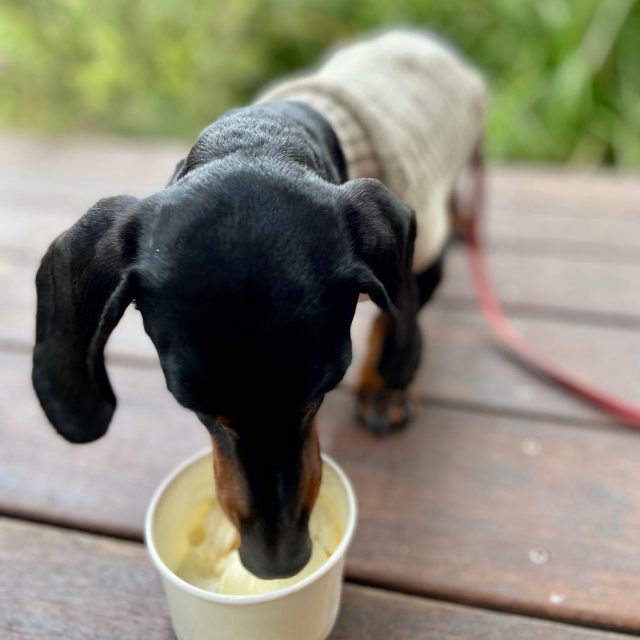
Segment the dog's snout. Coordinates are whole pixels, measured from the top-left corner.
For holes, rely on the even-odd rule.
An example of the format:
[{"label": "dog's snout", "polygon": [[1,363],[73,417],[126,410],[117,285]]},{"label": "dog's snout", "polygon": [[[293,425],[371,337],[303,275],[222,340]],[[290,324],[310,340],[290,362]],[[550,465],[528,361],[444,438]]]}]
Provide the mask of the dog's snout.
[{"label": "dog's snout", "polygon": [[257,530],[250,528],[242,531],[241,542],[239,552],[242,563],[248,570],[259,578],[266,579],[288,578],[297,574],[305,567],[311,557],[312,545],[307,529],[291,528],[279,531],[272,536],[260,535]]}]

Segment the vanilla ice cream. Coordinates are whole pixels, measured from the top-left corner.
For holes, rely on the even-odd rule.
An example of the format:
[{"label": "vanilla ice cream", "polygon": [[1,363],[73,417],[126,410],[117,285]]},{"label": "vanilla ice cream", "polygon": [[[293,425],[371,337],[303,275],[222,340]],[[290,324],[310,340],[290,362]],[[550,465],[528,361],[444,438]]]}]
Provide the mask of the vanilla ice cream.
[{"label": "vanilla ice cream", "polygon": [[216,497],[212,496],[197,507],[185,526],[186,546],[187,550],[175,572],[182,579],[197,587],[217,593],[233,595],[253,595],[277,591],[300,581],[315,571],[330,557],[342,538],[343,532],[332,495],[339,488],[332,476],[323,480],[317,501],[310,518],[309,529],[313,547],[310,560],[300,572],[291,578],[270,580],[259,579],[247,570],[241,562],[238,551],[240,540],[239,533],[224,514]]}]

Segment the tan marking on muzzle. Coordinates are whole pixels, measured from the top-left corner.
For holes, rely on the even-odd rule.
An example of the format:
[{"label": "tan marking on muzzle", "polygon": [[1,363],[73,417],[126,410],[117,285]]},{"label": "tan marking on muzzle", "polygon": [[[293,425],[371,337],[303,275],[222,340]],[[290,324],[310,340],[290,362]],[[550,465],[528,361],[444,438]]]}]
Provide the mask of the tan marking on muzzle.
[{"label": "tan marking on muzzle", "polygon": [[310,514],[317,499],[320,487],[322,476],[322,463],[316,425],[316,418],[314,417],[311,425],[309,434],[303,446],[302,459],[301,489],[300,493],[301,497],[301,507],[306,510]]},{"label": "tan marking on muzzle", "polygon": [[224,512],[238,530],[240,526],[240,522],[248,516],[248,507],[245,483],[238,471],[234,461],[220,452],[214,437],[212,437],[213,451],[213,466],[218,500]]}]

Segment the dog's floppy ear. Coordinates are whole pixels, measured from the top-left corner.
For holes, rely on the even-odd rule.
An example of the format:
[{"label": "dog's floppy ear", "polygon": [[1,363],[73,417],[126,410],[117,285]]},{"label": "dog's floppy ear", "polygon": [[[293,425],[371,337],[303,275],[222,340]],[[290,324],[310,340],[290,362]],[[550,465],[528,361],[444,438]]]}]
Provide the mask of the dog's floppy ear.
[{"label": "dog's floppy ear", "polygon": [[36,340],[33,356],[32,381],[41,404],[49,420],[60,434],[73,443],[89,442],[100,437],[106,432],[116,405],[116,401],[105,370],[103,352],[107,339],[132,299],[132,279],[128,269],[136,253],[138,232],[137,199],[128,195],[99,200],[81,219],[52,243],[42,261],[36,277],[37,297]]},{"label": "dog's floppy ear", "polygon": [[360,292],[365,293],[381,308],[395,314],[397,300],[411,273],[416,227],[415,217],[410,208],[403,203],[385,186],[379,180],[368,178],[360,178],[344,183],[340,188],[346,211],[346,219],[357,262],[357,276]]}]

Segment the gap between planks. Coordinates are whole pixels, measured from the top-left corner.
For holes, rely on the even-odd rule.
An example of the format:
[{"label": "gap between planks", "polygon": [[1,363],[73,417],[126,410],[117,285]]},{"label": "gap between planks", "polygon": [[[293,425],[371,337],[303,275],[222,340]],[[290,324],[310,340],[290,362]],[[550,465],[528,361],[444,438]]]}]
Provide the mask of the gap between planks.
[{"label": "gap between planks", "polygon": [[[552,615],[540,608],[534,606],[528,607],[522,604],[511,604],[505,601],[489,599],[446,589],[411,589],[390,581],[380,580],[365,574],[359,575],[355,572],[347,576],[346,581],[351,584],[419,598],[425,598],[433,601],[469,607],[474,609],[490,611],[505,614],[511,614],[532,619],[564,624],[574,627],[602,631],[619,635],[628,634],[638,637],[640,633],[636,627],[615,626],[573,618],[569,615]],[[347,573],[349,568],[347,561]]]},{"label": "gap between planks", "polygon": [[[428,589],[420,588],[412,589],[391,580],[379,579],[364,572],[359,574],[357,570],[352,568],[347,557],[344,579],[345,584],[361,587],[381,593],[398,594],[412,598],[466,607],[478,611],[489,611],[502,614],[515,615],[530,619],[562,624],[573,627],[606,632],[622,638],[625,634],[638,635],[638,630],[632,627],[616,626],[576,619],[568,615],[551,615],[544,610],[534,606],[530,607],[520,604],[514,605],[504,601],[476,596],[446,589]],[[18,522],[26,522],[75,533],[79,533],[109,540],[116,540],[140,546],[144,545],[144,539],[138,534],[126,533],[122,530],[78,525],[74,522],[53,518],[37,517],[26,513],[12,512],[0,509],[0,517]]]},{"label": "gap between planks", "polygon": [[[524,320],[529,319],[533,320],[540,319],[565,324],[579,324],[587,326],[634,331],[640,330],[640,316],[621,313],[605,313],[598,311],[581,310],[526,303],[500,302],[507,316],[516,315]],[[438,297],[438,304],[441,308],[469,313],[479,312],[476,299],[454,294],[448,294]],[[488,328],[486,333],[490,335]]]}]

